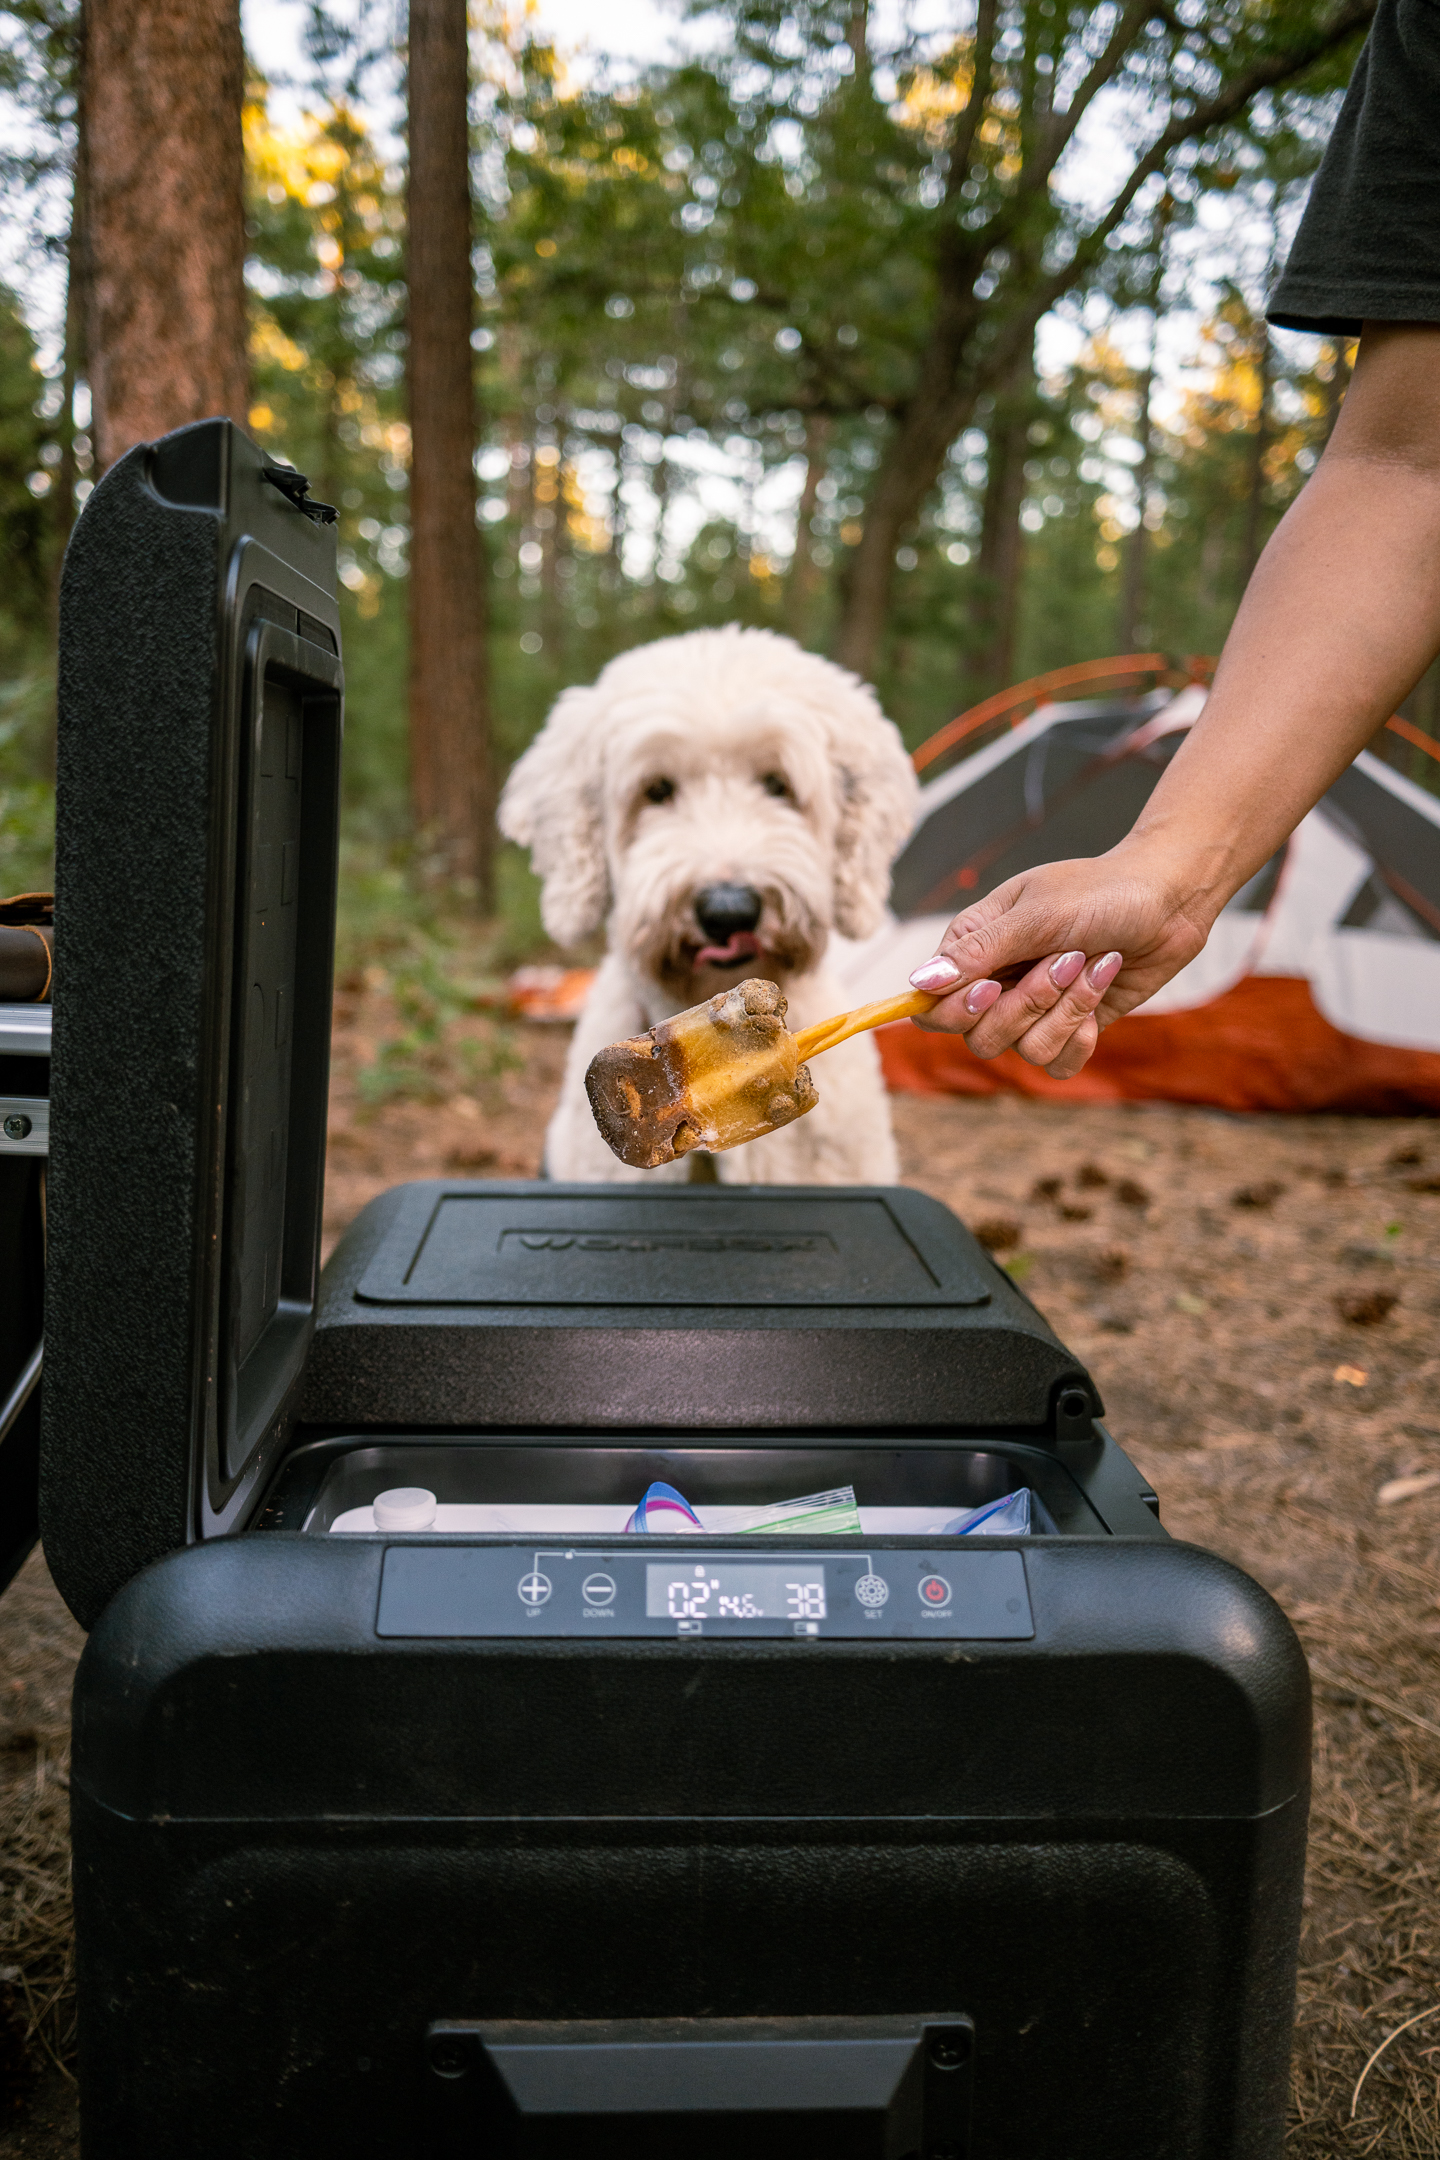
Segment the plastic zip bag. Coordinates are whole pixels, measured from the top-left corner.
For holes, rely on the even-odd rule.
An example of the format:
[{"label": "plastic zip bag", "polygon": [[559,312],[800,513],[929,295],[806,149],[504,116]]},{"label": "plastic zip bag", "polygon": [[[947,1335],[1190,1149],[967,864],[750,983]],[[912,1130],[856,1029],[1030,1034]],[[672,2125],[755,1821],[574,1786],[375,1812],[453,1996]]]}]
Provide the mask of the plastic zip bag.
[{"label": "plastic zip bag", "polygon": [[672,1485],[652,1482],[625,1527],[631,1533],[738,1535],[767,1534],[973,1536],[1029,1536],[1032,1530],[1032,1495],[1028,1486],[953,1517],[947,1509],[866,1509],[864,1520],[852,1486],[760,1506],[705,1505],[703,1517]]},{"label": "plastic zip bag", "polygon": [[860,1535],[862,1527],[855,1494],[851,1486],[760,1506],[707,1506],[703,1519],[674,1487],[657,1481],[648,1488],[626,1526],[627,1532],[645,1534],[789,1534]]},{"label": "plastic zip bag", "polygon": [[1030,1488],[1023,1487],[993,1502],[954,1518],[941,1534],[955,1536],[1027,1536],[1031,1534],[1032,1513]]}]

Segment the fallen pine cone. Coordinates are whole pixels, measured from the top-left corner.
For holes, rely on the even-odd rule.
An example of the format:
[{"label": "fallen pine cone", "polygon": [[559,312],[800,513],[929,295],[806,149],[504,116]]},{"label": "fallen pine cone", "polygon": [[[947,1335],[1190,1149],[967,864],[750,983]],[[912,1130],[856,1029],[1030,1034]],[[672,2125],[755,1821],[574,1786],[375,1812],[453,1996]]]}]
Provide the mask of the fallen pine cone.
[{"label": "fallen pine cone", "polygon": [[1093,1214],[1092,1208],[1086,1205],[1066,1202],[1061,1205],[1060,1212],[1062,1219],[1072,1222],[1080,1222],[1089,1221]]},{"label": "fallen pine cone", "polygon": [[1280,1181],[1271,1180],[1240,1188],[1232,1196],[1232,1204],[1237,1207],[1255,1210],[1269,1209],[1288,1188]]},{"label": "fallen pine cone", "polygon": [[1398,1294],[1379,1290],[1360,1293],[1343,1293],[1336,1296],[1336,1304],[1342,1318],[1349,1324],[1361,1326],[1375,1325],[1384,1321],[1399,1302]]},{"label": "fallen pine cone", "polygon": [[1021,1238],[1021,1225],[1008,1217],[983,1220],[972,1226],[972,1233],[980,1245],[990,1252],[1002,1252],[1018,1245]]},{"label": "fallen pine cone", "polygon": [[1147,1208],[1151,1203],[1152,1196],[1144,1186],[1134,1179],[1124,1178],[1115,1187],[1115,1197],[1124,1205],[1138,1209]]},{"label": "fallen pine cone", "polygon": [[1099,1166],[1089,1161],[1080,1166],[1076,1174],[1076,1182],[1081,1188],[1096,1189],[1106,1187],[1110,1182],[1108,1174]]},{"label": "fallen pine cone", "polygon": [[1032,1189],[1031,1199],[1036,1202],[1054,1200],[1060,1191],[1063,1181],[1059,1176],[1048,1176],[1037,1179]]},{"label": "fallen pine cone", "polygon": [[1094,1263],[1095,1274],[1103,1282],[1114,1282],[1123,1279],[1129,1271],[1131,1263],[1130,1253],[1124,1247],[1114,1246],[1105,1249],[1096,1256]]},{"label": "fallen pine cone", "polygon": [[1432,1173],[1406,1180],[1407,1190],[1416,1193],[1440,1193],[1440,1174]]},{"label": "fallen pine cone", "polygon": [[450,1152],[445,1159],[446,1169],[456,1173],[475,1172],[487,1169],[497,1161],[496,1149],[481,1146],[461,1147]]}]

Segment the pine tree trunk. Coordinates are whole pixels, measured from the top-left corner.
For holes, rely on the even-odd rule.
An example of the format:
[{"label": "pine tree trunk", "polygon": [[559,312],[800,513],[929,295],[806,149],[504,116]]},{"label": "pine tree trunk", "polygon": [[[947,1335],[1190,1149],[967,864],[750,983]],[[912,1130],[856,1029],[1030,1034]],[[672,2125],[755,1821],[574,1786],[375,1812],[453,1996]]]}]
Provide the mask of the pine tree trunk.
[{"label": "pine tree trunk", "polygon": [[[892,418],[858,538],[843,568],[836,657],[863,676],[872,672],[882,641],[893,587],[896,549],[919,515],[956,436],[969,423],[978,399],[1002,381],[1044,314],[1094,273],[1147,179],[1165,169],[1178,146],[1237,120],[1255,99],[1293,81],[1362,26],[1369,0],[1349,0],[1333,13],[1297,21],[1255,62],[1224,70],[1214,90],[1171,118],[1135,162],[1106,209],[1075,242],[1064,261],[1036,267],[1034,240],[1058,232],[1052,186],[1057,164],[1101,91],[1117,80],[1137,40],[1150,35],[1155,13],[1129,7],[1112,11],[1111,31],[1061,108],[1045,97],[1022,103],[1013,184],[989,214],[962,208],[974,158],[1000,180],[1004,167],[987,156],[1012,126],[1007,66],[994,66],[1017,29],[1028,64],[1038,55],[1039,13],[1022,9],[1023,30],[995,0],[978,0],[969,46],[973,69],[968,100],[954,115],[945,148],[949,171],[934,233],[935,301],[910,391],[891,405]],[[855,54],[858,9],[846,14],[847,38]],[[1161,10],[1172,35],[1184,33],[1173,16]]]},{"label": "pine tree trunk", "polygon": [[75,440],[74,407],[77,381],[89,378],[84,345],[88,310],[88,257],[85,222],[85,163],[84,104],[77,109],[77,140],[72,184],[72,206],[66,254],[67,276],[61,387],[62,401],[58,421],[60,451],[54,507],[55,533],[51,589],[53,619],[58,623],[59,591],[64,553],[77,514],[76,489],[79,473]]},{"label": "pine tree trunk", "polygon": [[1325,407],[1325,439],[1327,443],[1334,429],[1349,383],[1351,370],[1348,363],[1346,342],[1342,339],[1330,340],[1330,374],[1326,384]]},{"label": "pine tree trunk", "polygon": [[1151,634],[1146,618],[1149,535],[1146,516],[1149,507],[1156,459],[1152,413],[1157,360],[1158,328],[1167,263],[1168,230],[1175,212],[1175,201],[1167,189],[1156,209],[1153,223],[1151,272],[1146,296],[1150,325],[1146,369],[1140,380],[1136,438],[1142,452],[1136,469],[1137,523],[1124,552],[1117,643],[1119,653],[1129,653]]},{"label": "pine tree trunk", "polygon": [[1034,357],[1028,352],[996,400],[989,435],[988,466],[979,554],[971,587],[969,610],[974,639],[965,674],[966,702],[976,701],[1013,682],[1024,547],[1020,513],[1024,499],[1028,428],[1035,409]]},{"label": "pine tree trunk", "polygon": [[1262,320],[1257,331],[1258,408],[1251,443],[1250,471],[1242,549],[1242,593],[1253,575],[1263,544],[1265,461],[1270,442],[1269,421],[1271,350],[1268,328]]},{"label": "pine tree trunk", "polygon": [[668,458],[663,453],[656,465],[649,468],[651,493],[655,504],[653,552],[650,569],[649,609],[653,618],[664,613],[668,599],[668,587],[658,574],[666,537],[667,522],[671,507],[671,470]]},{"label": "pine tree trunk", "polygon": [[961,363],[983,308],[969,288],[944,292],[920,364],[915,392],[889,432],[866,508],[859,541],[850,553],[841,576],[842,614],[835,642],[835,658],[864,678],[872,675],[886,625],[894,578],[896,549],[919,512],[941,470],[951,442],[970,421],[979,394],[991,385],[984,377],[960,377]]},{"label": "pine tree trunk", "polygon": [[237,0],[87,0],[82,70],[89,261],[87,339],[97,471],[102,471],[135,444],[201,418],[226,414],[245,425],[248,381],[245,316],[242,109],[244,62]]},{"label": "pine tree trunk", "polygon": [[473,355],[472,215],[469,176],[467,0],[411,0],[409,19],[408,384],[412,444],[411,489],[409,726],[413,807],[418,828],[431,840],[447,877],[458,882],[485,911],[493,904],[494,782],[488,695],[486,601],[473,460],[478,435]]},{"label": "pine tree trunk", "polygon": [[1147,634],[1145,623],[1147,550],[1149,534],[1145,521],[1154,470],[1154,450],[1151,414],[1154,385],[1154,321],[1152,316],[1151,356],[1140,385],[1138,435],[1142,455],[1136,470],[1138,519],[1124,552],[1117,648],[1120,653],[1132,652]]},{"label": "pine tree trunk", "polygon": [[[866,509],[859,539],[843,568],[841,579],[842,613],[835,640],[834,658],[866,680],[873,674],[887,621],[894,579],[894,555],[901,538],[939,472],[949,440],[922,462],[918,443],[913,463],[905,456],[918,429],[902,428],[900,443],[883,460]],[[923,488],[917,482],[923,472]]]},{"label": "pine tree trunk", "polygon": [[852,56],[853,80],[868,92],[870,85],[870,57],[868,51],[868,34],[869,0],[856,0],[847,17],[844,35]]},{"label": "pine tree trunk", "polygon": [[556,664],[560,659],[563,624],[560,568],[566,527],[564,489],[564,461],[545,470],[544,502],[537,512],[536,521],[542,549],[539,628],[547,665]]},{"label": "pine tree trunk", "polygon": [[813,558],[812,522],[817,508],[819,485],[825,474],[831,422],[823,415],[810,417],[806,429],[806,470],[797,509],[794,549],[785,587],[784,608],[786,629],[790,635],[803,644],[819,582]]},{"label": "pine tree trunk", "polygon": [[628,532],[628,515],[625,493],[628,475],[625,447],[622,439],[614,449],[615,483],[609,524],[610,533],[603,587],[609,597],[616,598],[623,593],[625,584],[624,547]]}]

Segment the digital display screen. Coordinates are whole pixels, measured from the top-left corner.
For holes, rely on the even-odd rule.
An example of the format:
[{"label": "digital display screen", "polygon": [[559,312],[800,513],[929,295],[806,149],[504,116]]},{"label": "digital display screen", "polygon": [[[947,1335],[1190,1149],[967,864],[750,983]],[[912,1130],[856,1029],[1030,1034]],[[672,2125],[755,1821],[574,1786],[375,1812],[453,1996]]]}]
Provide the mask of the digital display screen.
[{"label": "digital display screen", "polygon": [[768,1619],[819,1621],[828,1617],[824,1567],[803,1558],[789,1563],[749,1564],[720,1563],[694,1564],[679,1557],[662,1563],[647,1563],[647,1617],[713,1621]]}]

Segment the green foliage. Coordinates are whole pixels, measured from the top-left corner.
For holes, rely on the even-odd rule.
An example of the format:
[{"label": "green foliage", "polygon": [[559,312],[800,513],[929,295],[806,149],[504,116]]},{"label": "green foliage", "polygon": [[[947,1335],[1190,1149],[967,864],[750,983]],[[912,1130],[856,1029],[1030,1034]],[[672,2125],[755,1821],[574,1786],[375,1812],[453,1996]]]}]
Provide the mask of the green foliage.
[{"label": "green foliage", "polygon": [[[577,81],[551,46],[487,0],[474,35],[478,456],[492,627],[492,700],[502,769],[529,741],[556,694],[634,643],[728,620],[772,626],[834,650],[860,546],[935,358],[945,308],[968,308],[965,390],[937,476],[901,525],[875,681],[912,746],[967,702],[998,594],[981,581],[977,549],[1007,343],[1023,354],[1032,304],[1082,243],[1088,249],[1071,308],[1089,335],[1075,365],[1039,385],[1024,459],[1015,677],[1115,651],[1134,497],[1141,378],[1107,339],[1117,311],[1194,305],[1184,251],[1203,202],[1230,206],[1236,233],[1270,219],[1313,167],[1355,40],[1174,150],[1101,241],[1096,208],[1063,180],[1030,185],[1062,104],[1099,57],[1113,11],[1004,0],[990,57],[973,42],[877,28],[854,0],[733,0],[691,8],[725,30],[711,54],[617,81],[602,68]],[[405,1024],[369,1085],[416,1087],[484,983],[544,944],[528,870],[506,850],[498,921],[481,933],[434,893],[409,827],[406,728],[409,435],[405,417],[404,170],[366,120],[365,85],[394,64],[390,15],[368,0],[342,18],[316,0],[309,9],[310,111],[277,128],[258,81],[247,102],[253,434],[338,507],[347,703],[342,953],[392,975]],[[1321,449],[1344,383],[1340,353],[1265,346],[1256,311],[1264,272],[1236,263],[1232,287],[1211,296],[1183,410],[1155,428],[1145,547],[1145,638],[1176,654],[1219,650],[1255,539],[1265,538]],[[46,486],[73,432],[58,384],[42,384],[19,312],[0,306],[0,804],[7,861],[42,866],[46,851],[49,606],[61,520]],[[1119,152],[1312,32],[1330,0],[1220,0],[1205,11],[1158,12],[1132,37],[1105,86]],[[24,0],[0,11],[0,82],[35,120],[38,148],[20,178],[39,194],[64,167],[73,134],[74,0]],[[977,67],[988,85],[983,125],[957,133]],[[984,240],[957,302],[954,261]]]},{"label": "green foliage", "polygon": [[522,1064],[509,1026],[490,1021],[482,1034],[459,1034],[455,1024],[477,1008],[477,989],[455,971],[455,955],[445,946],[432,942],[420,947],[390,973],[386,985],[401,1022],[401,1031],[381,1044],[373,1062],[359,1071],[358,1086],[362,1101],[372,1106],[398,1098],[437,1102],[451,1096],[458,1087],[473,1090]]},{"label": "green foliage", "polygon": [[257,439],[307,472],[313,494],[340,508],[341,577],[364,621],[376,614],[384,574],[403,568],[408,450],[403,398],[403,175],[385,164],[364,125],[346,105],[328,105],[283,132],[269,125],[263,85],[256,84],[247,106],[248,226],[252,243],[251,428]]},{"label": "green foliage", "polygon": [[[984,629],[973,543],[987,470],[986,350],[999,350],[1060,256],[1095,225],[1063,189],[1019,187],[1025,160],[1043,155],[1048,113],[1098,59],[1105,26],[1091,9],[1004,9],[987,113],[958,188],[947,159],[977,56],[963,38],[946,52],[912,42],[885,56],[884,82],[862,44],[864,7],[740,0],[716,10],[732,34],[714,60],[653,71],[638,84],[568,83],[548,46],[492,44],[488,74],[482,389],[494,433],[485,471],[495,572],[497,664],[509,674],[517,643],[538,649],[504,701],[508,751],[559,684],[592,673],[618,646],[717,619],[770,622],[823,647],[834,641],[858,544],[927,365],[945,252],[961,233],[995,230],[974,294],[978,354],[970,448],[957,444],[904,532],[875,680],[908,739],[916,742],[963,702],[968,653]],[[1131,510],[1072,421],[1087,413],[1088,361],[1068,380],[1045,385],[1042,418],[1056,440],[1028,463],[1018,669],[1023,672],[1115,649],[1120,538]],[[1313,166],[1343,62],[1333,54],[1287,89],[1250,103],[1172,159],[1167,225],[1183,231],[1215,188],[1251,208]],[[1110,86],[1140,140],[1186,106],[1173,74],[1178,52],[1192,91],[1213,94],[1284,44],[1297,49],[1319,16],[1308,1],[1279,8],[1221,7],[1191,28],[1158,16],[1129,48]],[[1236,561],[1247,512],[1232,471],[1210,473],[1194,427],[1168,450],[1176,498],[1205,528],[1223,491],[1223,564],[1211,537],[1203,577],[1190,546],[1158,550],[1153,616],[1181,652],[1214,645],[1237,595]],[[1137,208],[1098,251],[1084,289],[1124,308],[1149,286],[1153,220]],[[757,507],[784,470],[798,488],[803,460],[816,481],[800,578]],[[730,505],[684,522],[696,470],[721,456],[737,476]],[[1128,449],[1124,411],[1109,412],[1100,454],[1111,463]],[[1260,526],[1268,531],[1288,489],[1268,476]]]},{"label": "green foliage", "polygon": [[51,889],[53,882],[54,840],[54,790],[51,781],[35,771],[36,747],[47,739],[54,694],[49,676],[36,675],[0,682],[0,894]]},{"label": "green foliage", "polygon": [[340,873],[341,922],[337,948],[337,972],[343,977],[370,965],[408,965],[416,956],[439,946],[462,954],[472,980],[494,988],[508,969],[544,949],[545,939],[539,916],[539,887],[523,851],[503,842],[497,856],[497,909],[494,921],[478,927],[473,916],[457,911],[446,892],[425,877],[425,865],[407,838],[384,841],[364,832],[356,818],[342,842]]},{"label": "green foliage", "polygon": [[0,892],[49,888],[53,879],[53,787],[50,780],[53,732],[53,664],[50,651],[51,581],[54,573],[55,537],[49,510],[51,429],[37,410],[45,387],[37,369],[34,342],[12,295],[0,288]]},{"label": "green foliage", "polygon": [[364,984],[388,994],[399,1022],[358,1077],[361,1099],[372,1106],[391,1099],[438,1100],[461,1089],[477,1092],[519,1063],[512,1028],[503,1016],[505,977],[518,962],[548,950],[539,918],[538,886],[521,851],[504,845],[497,861],[497,912],[481,927],[433,881],[407,841],[356,837],[353,829],[342,850],[336,978],[344,988]]},{"label": "green foliage", "polygon": [[343,774],[347,828],[370,840],[407,841],[410,833],[406,728],[406,673],[408,654],[405,584],[383,574],[377,581],[373,611],[363,613],[355,595],[341,586],[340,605],[346,686]]},{"label": "green foliage", "polygon": [[[48,608],[52,550],[45,495],[49,490],[49,475],[43,462],[48,432],[36,413],[37,398],[43,387],[37,368],[34,342],[13,296],[0,287],[0,610],[0,638],[24,641],[44,624]],[[42,489],[39,495],[32,490],[32,480]]]}]

